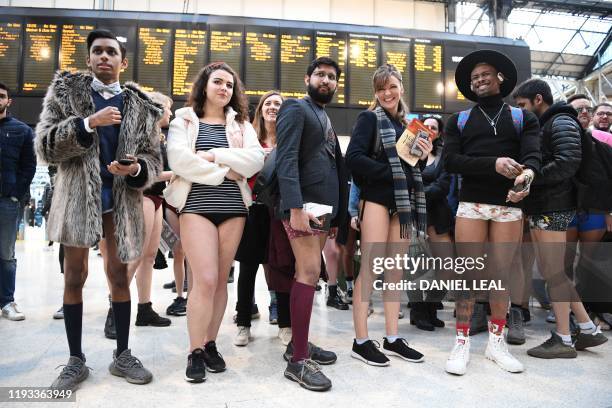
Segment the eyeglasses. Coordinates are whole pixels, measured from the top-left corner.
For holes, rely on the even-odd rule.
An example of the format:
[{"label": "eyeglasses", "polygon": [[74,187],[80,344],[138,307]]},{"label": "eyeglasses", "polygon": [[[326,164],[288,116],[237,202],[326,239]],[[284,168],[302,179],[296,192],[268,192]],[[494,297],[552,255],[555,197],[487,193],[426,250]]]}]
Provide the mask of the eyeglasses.
[{"label": "eyeglasses", "polygon": [[426,119],[431,118],[438,119],[442,119],[442,116],[438,114],[425,114],[421,116],[423,117],[421,118]]},{"label": "eyeglasses", "polygon": [[576,108],[576,109],[578,113],[582,113],[584,112],[590,114],[592,114],[594,110],[593,108],[584,106],[582,107],[580,107]]},{"label": "eyeglasses", "polygon": [[601,117],[608,116],[606,117],[611,118],[612,116],[612,112],[600,111],[596,113],[595,116]]},{"label": "eyeglasses", "polygon": [[326,77],[327,77],[329,81],[336,81],[337,79],[335,74],[334,73],[330,73],[328,74],[323,71],[316,71],[311,75],[318,77],[319,79],[323,79]]}]

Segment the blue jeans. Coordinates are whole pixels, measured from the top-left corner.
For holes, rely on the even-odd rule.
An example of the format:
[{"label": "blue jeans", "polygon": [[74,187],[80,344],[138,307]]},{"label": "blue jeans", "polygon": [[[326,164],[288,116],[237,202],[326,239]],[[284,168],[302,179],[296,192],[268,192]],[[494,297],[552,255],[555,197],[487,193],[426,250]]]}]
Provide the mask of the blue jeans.
[{"label": "blue jeans", "polygon": [[16,239],[18,219],[20,208],[20,204],[8,197],[0,197],[0,308],[14,301],[16,273],[15,245]]}]

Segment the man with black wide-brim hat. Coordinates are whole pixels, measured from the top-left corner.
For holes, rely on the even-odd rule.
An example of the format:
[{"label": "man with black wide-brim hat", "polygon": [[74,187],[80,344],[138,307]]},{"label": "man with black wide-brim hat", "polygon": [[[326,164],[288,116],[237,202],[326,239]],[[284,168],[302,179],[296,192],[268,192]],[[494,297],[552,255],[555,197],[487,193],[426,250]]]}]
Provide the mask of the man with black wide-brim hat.
[{"label": "man with black wide-brim hat", "polygon": [[[523,365],[509,353],[503,332],[508,308],[509,270],[523,231],[523,222],[520,201],[529,194],[529,187],[540,167],[539,126],[536,116],[529,112],[508,106],[502,99],[511,93],[517,81],[517,73],[513,62],[503,54],[492,50],[479,50],[464,57],[457,67],[455,81],[461,93],[476,103],[471,109],[455,114],[449,118],[446,128],[445,153],[446,172],[460,174],[462,180],[460,189],[455,234],[458,257],[481,257],[483,253],[474,250],[474,243],[491,243],[487,256],[483,257],[485,267],[478,278],[488,282],[499,282],[495,290],[467,291],[456,294],[457,335],[454,347],[446,364],[446,372],[458,375],[465,374],[469,360],[470,338],[470,322],[477,294],[485,301],[488,295],[492,315],[487,325],[484,305],[478,303],[476,313],[481,315],[485,323],[472,328],[472,332],[488,330],[489,338],[485,355],[505,370],[511,372],[523,372]],[[476,281],[469,271],[460,277],[472,288]],[[512,271],[513,282],[522,282],[516,271]]]}]

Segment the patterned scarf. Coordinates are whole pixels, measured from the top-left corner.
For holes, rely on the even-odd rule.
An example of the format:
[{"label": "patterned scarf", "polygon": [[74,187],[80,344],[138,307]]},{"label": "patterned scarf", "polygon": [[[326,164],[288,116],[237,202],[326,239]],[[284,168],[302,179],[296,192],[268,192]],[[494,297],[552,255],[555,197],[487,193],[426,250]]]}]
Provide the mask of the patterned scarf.
[{"label": "patterned scarf", "polygon": [[394,193],[395,201],[400,223],[400,237],[404,239],[410,238],[411,227],[415,229],[418,237],[420,235],[425,236],[427,224],[426,203],[424,188],[419,166],[410,167],[414,184],[413,192],[414,198],[411,202],[405,171],[396,149],[396,134],[393,126],[382,107],[378,106],[374,111],[377,117],[377,123],[378,131],[392,171],[394,184]]}]

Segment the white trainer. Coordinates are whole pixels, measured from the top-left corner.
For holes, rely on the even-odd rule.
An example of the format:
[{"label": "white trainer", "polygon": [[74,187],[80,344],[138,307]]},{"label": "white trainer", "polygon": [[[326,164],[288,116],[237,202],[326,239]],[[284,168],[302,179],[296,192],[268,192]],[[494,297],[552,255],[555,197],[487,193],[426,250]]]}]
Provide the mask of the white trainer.
[{"label": "white trainer", "polygon": [[279,328],[278,334],[277,336],[281,341],[284,346],[287,346],[290,342],[292,338],[292,329],[289,327],[285,328]]},{"label": "white trainer", "polygon": [[470,359],[470,338],[461,333],[456,335],[456,342],[446,363],[446,371],[451,374],[462,375],[466,373],[468,364]]},{"label": "white trainer", "polygon": [[486,358],[493,361],[504,370],[514,373],[518,373],[524,371],[524,365],[509,353],[507,344],[504,337],[503,332],[500,334],[495,334],[489,330],[489,337],[485,353]]},{"label": "white trainer", "polygon": [[244,346],[248,345],[251,336],[250,331],[250,327],[240,326],[238,326],[238,332],[234,340],[234,345],[239,346]]},{"label": "white trainer", "polygon": [[10,320],[14,321],[18,321],[25,320],[25,316],[18,308],[16,303],[15,302],[11,302],[6,305],[2,308],[2,316]]}]

